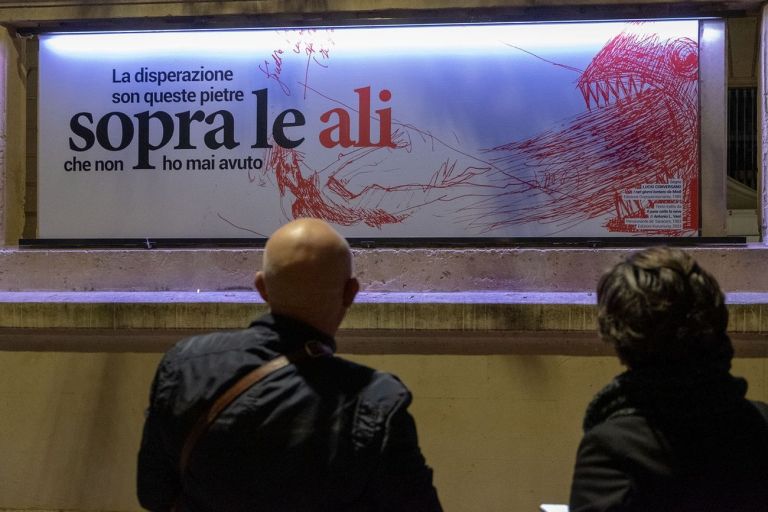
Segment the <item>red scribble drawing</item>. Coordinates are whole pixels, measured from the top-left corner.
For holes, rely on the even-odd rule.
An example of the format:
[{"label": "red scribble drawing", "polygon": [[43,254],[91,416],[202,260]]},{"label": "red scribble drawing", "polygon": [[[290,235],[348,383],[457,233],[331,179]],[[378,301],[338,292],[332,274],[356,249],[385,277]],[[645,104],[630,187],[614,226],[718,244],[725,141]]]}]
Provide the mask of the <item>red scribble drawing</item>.
[{"label": "red scribble drawing", "polygon": [[401,223],[415,211],[433,202],[445,200],[447,195],[438,193],[467,182],[475,175],[485,172],[488,168],[466,168],[459,173],[455,163],[447,161],[434,172],[426,183],[407,183],[390,186],[373,183],[356,190],[349,187],[350,182],[366,173],[387,172],[377,167],[387,159],[387,154],[393,151],[408,151],[411,143],[404,131],[398,130],[392,135],[396,148],[382,147],[358,148],[339,154],[337,160],[325,168],[317,170],[309,167],[305,161],[303,153],[295,149],[286,149],[276,145],[267,151],[263,173],[274,178],[281,197],[291,197],[290,215],[285,211],[287,218],[316,217],[344,226],[363,223],[371,227],[380,228],[384,225]]},{"label": "red scribble drawing", "polygon": [[[642,234],[673,235],[696,231],[698,224],[698,48],[695,42],[686,38],[662,40],[655,34],[626,30],[612,39],[594,58],[578,79],[577,85],[583,96],[587,111],[564,124],[559,130],[548,131],[525,140],[499,146],[486,153],[497,170],[489,173],[489,183],[501,186],[511,175],[532,182],[530,189],[521,191],[518,187],[482,198],[460,213],[469,224],[483,232],[509,225],[534,222],[567,228],[585,220],[610,216],[603,226],[610,232],[638,233],[637,219],[649,219],[649,210],[667,203],[683,203],[682,228],[657,227],[646,221]],[[669,184],[672,179],[682,179],[681,199],[654,199],[650,190],[645,201],[631,192],[649,184]]]},{"label": "red scribble drawing", "polygon": [[[407,217],[407,213],[393,213],[379,208],[353,207],[349,206],[349,194],[344,194],[346,189],[331,177],[328,183],[321,184],[319,172],[309,172],[306,178],[302,172],[304,158],[302,153],[294,149],[287,149],[276,146],[267,151],[266,170],[274,174],[281,197],[289,193],[293,196],[290,218],[309,217],[320,218],[340,225],[347,226],[361,222],[373,227],[379,227],[384,224],[397,223]],[[335,198],[329,195],[330,189],[337,193]]]},{"label": "red scribble drawing", "polygon": [[[332,37],[334,29],[299,29],[278,32],[284,37],[284,44],[280,47],[273,50],[269,58],[265,59],[259,66],[260,71],[268,78],[275,81],[287,96],[291,96],[291,88],[283,79],[284,61],[294,55],[304,60],[304,72],[303,83],[308,85],[310,68],[312,64],[324,68],[328,67],[328,62],[330,58],[332,48],[335,44]],[[307,89],[305,85],[304,92],[304,99],[306,99]]]},{"label": "red scribble drawing", "polygon": [[[473,234],[491,234],[512,226],[535,224],[553,235],[595,219],[610,233],[672,236],[695,233],[698,227],[698,44],[687,38],[665,39],[643,30],[643,24],[634,24],[608,42],[583,70],[541,59],[545,62],[580,73],[576,85],[584,100],[585,112],[563,120],[559,125],[529,138],[474,152],[432,135],[429,131],[393,118],[395,148],[354,148],[321,165],[306,161],[303,152],[275,147],[267,151],[264,170],[250,179],[273,183],[291,207],[283,212],[287,218],[314,216],[344,226],[363,224],[376,228],[401,222],[437,203],[445,203],[438,214],[445,222],[462,224]],[[439,155],[439,164],[424,182],[391,179],[403,168],[402,159],[413,153]],[[356,109],[312,88],[305,80],[301,86],[325,100],[340,104],[352,112]],[[289,48],[312,59],[320,52],[302,43]]]}]

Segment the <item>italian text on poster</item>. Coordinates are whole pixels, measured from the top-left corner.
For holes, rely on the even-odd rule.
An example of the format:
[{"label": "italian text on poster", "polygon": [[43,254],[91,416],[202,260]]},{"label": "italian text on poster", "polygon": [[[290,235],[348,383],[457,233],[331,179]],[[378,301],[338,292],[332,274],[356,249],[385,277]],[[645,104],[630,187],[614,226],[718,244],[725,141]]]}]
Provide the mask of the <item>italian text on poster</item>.
[{"label": "italian text on poster", "polygon": [[41,38],[39,125],[39,237],[44,238],[263,238],[288,220],[307,216],[323,218],[352,238],[696,236],[699,232],[698,21],[657,21],[513,25],[477,25],[48,35]]}]

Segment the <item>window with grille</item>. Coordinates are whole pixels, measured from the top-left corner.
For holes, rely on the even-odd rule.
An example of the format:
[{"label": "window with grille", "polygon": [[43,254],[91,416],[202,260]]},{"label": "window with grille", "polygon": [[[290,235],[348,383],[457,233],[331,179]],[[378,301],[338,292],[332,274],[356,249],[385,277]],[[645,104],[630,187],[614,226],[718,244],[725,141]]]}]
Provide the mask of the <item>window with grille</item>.
[{"label": "window with grille", "polygon": [[728,176],[754,189],[757,189],[757,89],[753,87],[744,87],[740,88],[730,88],[728,94],[728,133],[727,150],[728,154],[727,169]]}]

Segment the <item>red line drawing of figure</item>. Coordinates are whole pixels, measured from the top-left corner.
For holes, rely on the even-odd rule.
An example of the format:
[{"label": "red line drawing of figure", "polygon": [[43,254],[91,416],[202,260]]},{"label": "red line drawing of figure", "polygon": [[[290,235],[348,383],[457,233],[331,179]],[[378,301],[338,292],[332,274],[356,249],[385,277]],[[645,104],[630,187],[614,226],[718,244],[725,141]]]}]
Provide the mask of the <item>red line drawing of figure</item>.
[{"label": "red line drawing of figure", "polygon": [[[277,145],[268,151],[266,159],[267,170],[271,170],[274,174],[280,195],[284,197],[288,191],[293,195],[294,199],[291,206],[291,218],[315,217],[340,225],[347,226],[362,222],[371,227],[379,227],[384,224],[397,223],[408,217],[406,212],[394,213],[375,207],[370,208],[349,206],[352,194],[338,181],[332,175],[323,186],[320,182],[320,175],[316,172],[309,172],[306,178],[302,172],[304,157],[302,153],[294,149],[285,149]],[[327,191],[334,191],[337,196],[333,199]]]},{"label": "red line drawing of figure", "polygon": [[456,162],[445,161],[431,176],[426,183],[405,183],[388,186],[376,183],[366,185],[354,192],[348,184],[361,175],[370,172],[388,172],[377,168],[392,151],[409,151],[412,144],[409,131],[399,128],[393,134],[395,148],[383,147],[357,148],[342,154],[325,169],[313,170],[305,163],[303,153],[295,149],[286,149],[276,145],[266,153],[264,174],[273,176],[281,196],[292,195],[290,218],[307,217],[316,217],[344,226],[363,223],[371,227],[380,228],[384,225],[401,223],[415,211],[433,202],[451,200],[444,191],[469,182],[473,176],[487,172],[488,167],[470,167],[457,172]]}]

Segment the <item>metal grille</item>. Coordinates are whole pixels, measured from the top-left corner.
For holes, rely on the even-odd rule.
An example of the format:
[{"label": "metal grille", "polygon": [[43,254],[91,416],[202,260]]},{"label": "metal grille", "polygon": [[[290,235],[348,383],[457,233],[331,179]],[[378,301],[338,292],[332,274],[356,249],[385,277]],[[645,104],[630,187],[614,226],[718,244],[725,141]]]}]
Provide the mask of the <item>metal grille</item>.
[{"label": "metal grille", "polygon": [[730,177],[754,189],[757,189],[757,89],[753,86],[743,88],[730,88],[728,95],[728,142],[727,147],[728,157],[727,172]]}]

